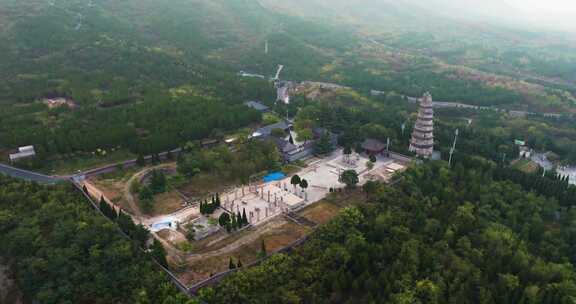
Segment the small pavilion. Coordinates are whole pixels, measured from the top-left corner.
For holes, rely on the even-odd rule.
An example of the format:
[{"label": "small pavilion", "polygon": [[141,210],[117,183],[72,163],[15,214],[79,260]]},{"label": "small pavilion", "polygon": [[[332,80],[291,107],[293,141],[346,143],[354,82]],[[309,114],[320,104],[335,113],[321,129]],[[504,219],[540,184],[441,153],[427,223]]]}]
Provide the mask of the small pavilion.
[{"label": "small pavilion", "polygon": [[386,149],[386,145],[380,141],[375,139],[366,139],[362,144],[362,148],[366,154],[371,155],[375,155],[375,156],[383,153]]}]

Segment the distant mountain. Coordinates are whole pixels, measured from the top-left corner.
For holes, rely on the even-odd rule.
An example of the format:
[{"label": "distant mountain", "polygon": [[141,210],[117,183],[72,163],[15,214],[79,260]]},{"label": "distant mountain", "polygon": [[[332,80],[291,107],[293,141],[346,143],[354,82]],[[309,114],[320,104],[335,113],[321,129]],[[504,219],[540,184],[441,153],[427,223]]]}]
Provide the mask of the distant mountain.
[{"label": "distant mountain", "polygon": [[[82,1],[78,0],[0,0],[0,79],[0,102],[28,101],[43,94],[59,92],[89,103],[94,103],[104,96],[111,99],[140,98],[141,91],[153,84],[167,88],[187,84],[220,84],[242,70],[269,76],[273,74],[278,64],[286,65],[282,77],[297,80],[309,79],[339,82],[364,88],[381,87],[397,90],[406,94],[415,94],[434,85],[430,79],[441,77],[446,80],[461,80],[462,88],[469,81],[482,86],[515,91],[533,96],[535,101],[548,98],[545,86],[559,90],[553,104],[569,103],[572,97],[565,97],[564,91],[576,83],[576,47],[563,38],[494,23],[498,10],[504,7],[491,0],[478,11],[467,15],[460,14],[463,6],[472,6],[472,1],[438,0],[424,1],[410,0],[281,0],[123,0]],[[422,79],[416,80],[406,73],[420,72]],[[267,55],[264,51],[266,41],[270,47]],[[531,81],[529,87],[518,81]]]}]

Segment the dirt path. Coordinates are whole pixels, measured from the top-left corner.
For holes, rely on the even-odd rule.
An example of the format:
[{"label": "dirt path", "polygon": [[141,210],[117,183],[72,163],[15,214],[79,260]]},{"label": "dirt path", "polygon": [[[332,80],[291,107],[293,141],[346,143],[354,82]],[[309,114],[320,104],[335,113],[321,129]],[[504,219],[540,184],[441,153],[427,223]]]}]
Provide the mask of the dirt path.
[{"label": "dirt path", "polygon": [[192,263],[210,257],[223,255],[234,251],[247,244],[249,244],[259,239],[263,235],[276,229],[287,223],[282,217],[278,217],[278,218],[262,226],[256,227],[256,230],[251,230],[248,234],[233,242],[221,248],[205,253],[194,254],[188,257],[187,260],[188,263]]},{"label": "dirt path", "polygon": [[134,216],[140,219],[139,223],[149,218],[149,217],[144,215],[141,210],[136,201],[130,189],[131,184],[136,180],[140,180],[140,178],[148,173],[153,170],[158,169],[166,168],[175,167],[175,163],[169,163],[167,164],[162,164],[152,167],[143,169],[132,176],[126,183],[123,190],[123,196],[126,201],[134,213]]}]

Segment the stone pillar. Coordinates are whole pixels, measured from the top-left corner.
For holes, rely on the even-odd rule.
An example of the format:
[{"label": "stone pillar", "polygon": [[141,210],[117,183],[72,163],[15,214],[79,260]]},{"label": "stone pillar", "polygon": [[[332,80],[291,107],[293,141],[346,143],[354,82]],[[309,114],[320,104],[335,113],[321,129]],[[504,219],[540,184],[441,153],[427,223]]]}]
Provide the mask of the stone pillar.
[{"label": "stone pillar", "polygon": [[270,201],[270,190],[268,190],[268,199],[267,200],[269,204]]}]

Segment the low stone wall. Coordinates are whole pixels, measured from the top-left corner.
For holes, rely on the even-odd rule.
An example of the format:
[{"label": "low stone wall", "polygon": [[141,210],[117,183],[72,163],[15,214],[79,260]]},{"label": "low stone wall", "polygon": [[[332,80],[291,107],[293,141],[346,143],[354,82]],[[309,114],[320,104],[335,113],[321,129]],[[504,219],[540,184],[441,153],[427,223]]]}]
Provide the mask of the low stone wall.
[{"label": "low stone wall", "polygon": [[309,239],[310,235],[306,235],[287,246],[277,250],[263,258],[259,259],[248,264],[242,268],[238,268],[225,271],[218,273],[207,279],[203,281],[197,283],[193,285],[188,289],[191,294],[196,294],[200,289],[217,284],[229,275],[230,275],[245,268],[253,267],[258,265],[262,263],[268,259],[275,254],[282,253],[288,253],[296,247],[302,244]]}]

